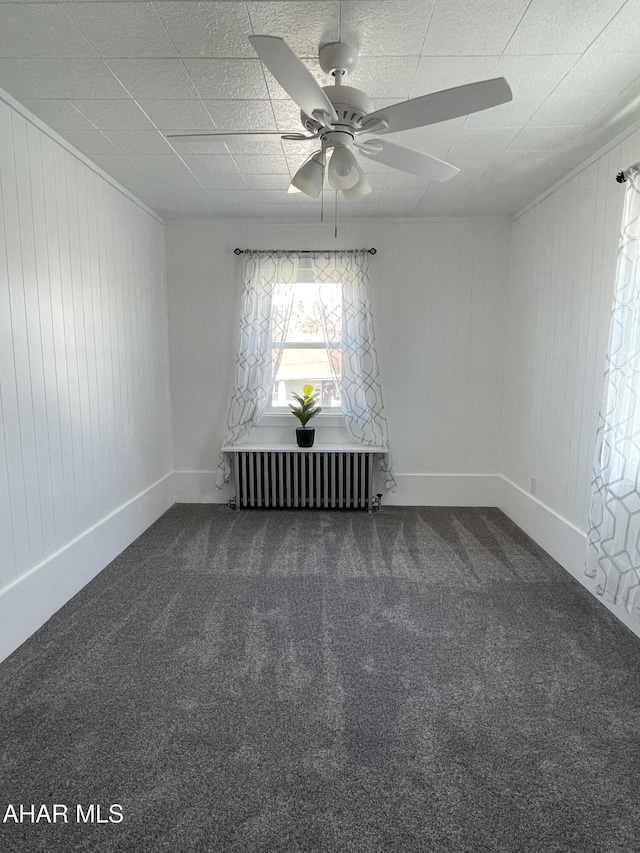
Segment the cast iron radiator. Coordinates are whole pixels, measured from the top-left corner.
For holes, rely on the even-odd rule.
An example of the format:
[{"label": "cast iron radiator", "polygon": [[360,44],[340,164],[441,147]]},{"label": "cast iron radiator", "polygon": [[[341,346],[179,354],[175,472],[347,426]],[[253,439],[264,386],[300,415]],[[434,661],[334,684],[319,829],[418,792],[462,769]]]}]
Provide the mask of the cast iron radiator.
[{"label": "cast iron radiator", "polygon": [[371,512],[376,502],[376,497],[373,493],[373,454],[369,452],[345,451],[294,451],[252,450],[242,451],[234,450],[236,497],[236,508],[287,508],[363,509]]}]

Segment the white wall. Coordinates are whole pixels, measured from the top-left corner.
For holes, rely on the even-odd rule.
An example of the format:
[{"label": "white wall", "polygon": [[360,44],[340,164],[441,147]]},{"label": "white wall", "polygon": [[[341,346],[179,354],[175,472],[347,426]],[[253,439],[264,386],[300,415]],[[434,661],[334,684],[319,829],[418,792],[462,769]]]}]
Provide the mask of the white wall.
[{"label": "white wall", "polygon": [[378,253],[370,259],[373,305],[379,359],[390,438],[399,485],[397,493],[386,498],[396,503],[494,503],[488,482],[498,471],[502,344],[501,337],[508,257],[509,223],[505,218],[481,218],[343,223],[337,242],[331,226],[247,222],[169,222],[167,230],[172,389],[178,500],[224,500],[229,494],[213,489],[213,474],[224,433],[232,387],[239,320],[241,259],[233,254],[233,247],[273,248],[377,247]]},{"label": "white wall", "polygon": [[170,505],[171,436],[168,367],[167,305],[163,223],[59,143],[56,136],[2,95],[0,111],[0,587],[0,657],[13,649]]},{"label": "white wall", "polygon": [[[613,146],[513,221],[505,348],[505,379],[503,401],[503,471],[506,481],[501,506],[523,528],[587,586],[584,569],[593,460],[599,406],[601,402],[624,188],[615,181],[615,174],[638,160],[640,152],[640,131],[636,131]],[[538,477],[536,499],[530,496],[530,476]],[[624,612],[616,613],[627,622]]]}]

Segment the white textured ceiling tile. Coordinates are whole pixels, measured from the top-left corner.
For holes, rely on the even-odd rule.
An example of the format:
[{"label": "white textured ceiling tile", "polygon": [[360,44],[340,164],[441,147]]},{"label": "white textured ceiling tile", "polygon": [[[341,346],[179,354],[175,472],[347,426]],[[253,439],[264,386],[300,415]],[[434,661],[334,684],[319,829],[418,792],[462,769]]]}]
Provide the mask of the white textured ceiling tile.
[{"label": "white textured ceiling tile", "polygon": [[149,130],[153,127],[151,123],[136,103],[132,100],[117,99],[111,100],[92,100],[76,99],[72,103],[88,120],[103,130]]},{"label": "white textured ceiling tile", "polygon": [[509,151],[550,151],[563,147],[572,141],[580,132],[580,128],[570,127],[524,127],[512,141],[508,147]]},{"label": "white textured ceiling tile", "polygon": [[88,156],[100,154],[114,154],[123,153],[118,150],[111,140],[97,130],[67,130],[61,135],[72,145],[80,151]]},{"label": "white textured ceiling tile", "polygon": [[280,204],[264,203],[259,206],[242,206],[239,210],[239,215],[247,218],[280,219],[293,222],[297,221],[298,213],[298,209],[297,205],[284,202]]},{"label": "white textured ceiling tile", "polygon": [[561,0],[535,0],[528,7],[511,40],[505,50],[505,55],[546,54],[570,54],[584,51],[618,12],[622,0]]},{"label": "white textured ceiling tile", "polygon": [[140,58],[142,59],[129,58],[115,59],[111,58],[108,62],[110,68],[134,98],[139,99],[198,99],[198,94],[188,72],[180,59]]},{"label": "white textured ceiling tile", "polygon": [[53,85],[63,93],[64,97],[72,100],[79,99],[112,99],[129,98],[129,95],[102,59],[71,59],[45,58],[33,60],[34,67],[43,76],[49,79]]},{"label": "white textured ceiling tile", "polygon": [[533,173],[539,173],[552,155],[551,151],[514,151],[510,149],[501,153],[499,157],[485,171],[485,179],[496,183],[505,184],[513,181],[517,182]]},{"label": "white textured ceiling tile", "polygon": [[260,61],[256,59],[222,59],[185,59],[185,65],[197,89],[199,96],[204,99],[234,99],[263,100],[268,98],[268,93]]},{"label": "white textured ceiling tile", "polygon": [[211,200],[215,201],[216,207],[232,205],[251,205],[252,201],[252,192],[245,188],[239,189],[232,189],[228,190],[222,189],[218,189],[213,191],[209,189],[206,191],[209,193]]},{"label": "white textured ceiling tile", "polygon": [[195,155],[224,155],[228,154],[228,150],[224,142],[212,137],[188,136],[192,132],[182,129],[169,128],[161,130],[166,139],[173,134],[187,134],[182,138],[174,138],[168,139],[169,144],[180,154]]},{"label": "white textured ceiling tile", "polygon": [[181,157],[197,178],[204,177],[210,174],[216,174],[221,173],[225,174],[233,173],[238,174],[239,170],[232,156],[228,154],[220,155],[181,154]]},{"label": "white textured ceiling tile", "polygon": [[169,128],[174,129],[178,128],[187,131],[209,130],[215,128],[209,114],[200,100],[190,100],[140,99],[139,103],[141,107],[155,126],[163,130]]},{"label": "white textured ceiling tile", "polygon": [[317,57],[319,45],[340,40],[339,19],[339,3],[335,0],[308,0],[301,2],[294,0],[287,2],[268,2],[268,0],[247,3],[253,29],[256,34],[278,36],[283,38],[295,53],[301,57]]},{"label": "white textured ceiling tile", "polygon": [[594,92],[587,95],[560,95],[552,94],[534,115],[528,121],[528,126],[583,126],[589,123],[610,101],[610,93],[598,93]]},{"label": "white textured ceiling tile", "polygon": [[169,174],[155,173],[154,178],[157,188],[164,192],[175,194],[186,194],[192,192],[196,192],[202,189],[201,185],[193,175],[186,171],[184,174]]},{"label": "white textured ceiling tile", "polygon": [[559,84],[554,94],[559,95],[569,95],[598,93],[607,92],[613,95],[620,92],[640,76],[640,52],[626,53],[610,53],[592,49],[584,54]]},{"label": "white textured ceiling tile", "polygon": [[416,216],[427,217],[458,216],[463,215],[464,198],[464,194],[449,195],[442,198],[431,196],[431,189],[430,187],[421,202],[417,207],[415,212]]},{"label": "white textured ceiling tile", "polygon": [[169,57],[178,55],[176,50],[151,2],[115,2],[81,3],[63,3],[64,9],[77,25],[100,55],[104,57]]},{"label": "white textured ceiling tile", "polygon": [[496,65],[493,76],[503,76],[509,84],[512,90],[514,100],[536,100],[541,103],[558,85],[579,59],[579,55],[541,56],[503,56]]},{"label": "white textured ceiling tile", "polygon": [[[317,58],[303,58],[303,63],[321,87],[330,85],[334,85],[334,80],[321,69]],[[264,75],[268,91],[269,97],[274,100],[290,100],[290,96],[279,84],[267,69],[264,67]],[[348,85],[356,85],[351,82],[352,79],[351,74],[347,80]],[[263,68],[262,63],[259,67]]]},{"label": "white textured ceiling tile", "polygon": [[273,108],[269,100],[243,100],[239,101],[223,100],[205,100],[204,104],[217,130],[264,131],[277,131]]},{"label": "white textured ceiling tile", "polygon": [[259,141],[246,140],[241,137],[227,139],[224,143],[229,153],[234,154],[263,155],[280,156],[283,151],[283,146],[280,140],[276,138]]},{"label": "white textured ceiling tile", "polygon": [[377,57],[365,56],[360,58],[354,72],[347,80],[348,84],[365,91],[370,98],[387,98],[408,99],[418,62],[418,56]]},{"label": "white textured ceiling tile", "polygon": [[439,157],[446,153],[465,124],[465,117],[460,117],[449,121],[401,132],[398,136],[399,144],[429,153]]},{"label": "white textured ceiling tile", "polygon": [[[250,186],[239,173],[212,173],[204,174],[200,171],[198,175],[198,180],[203,187],[208,190],[239,189],[245,189]],[[261,176],[264,177],[277,177],[275,176]]]},{"label": "white textured ceiling tile", "polygon": [[292,100],[275,100],[271,102],[272,107],[276,120],[277,129],[282,132],[290,131],[297,132],[305,132],[301,122],[300,109]]},{"label": "white textured ceiling tile", "polygon": [[286,189],[288,185],[288,178],[280,174],[257,174],[247,174],[244,178],[246,188],[257,190],[275,190]]},{"label": "white textured ceiling tile", "polygon": [[144,173],[152,176],[162,174],[166,175],[171,174],[181,175],[188,174],[189,170],[186,164],[177,156],[173,153],[157,155],[148,155],[132,154],[128,156],[135,168]]},{"label": "white textured ceiling tile", "polygon": [[500,54],[505,48],[530,0],[438,0],[432,16],[422,53],[424,55],[467,55]]},{"label": "white textured ceiling tile", "polygon": [[636,51],[640,42],[640,0],[630,0],[624,3],[618,13],[598,37],[593,46],[597,49],[613,52],[632,52]]},{"label": "white textured ceiling tile", "polygon": [[260,207],[266,204],[278,204],[288,206],[296,206],[296,194],[291,194],[287,193],[287,186],[285,181],[280,190],[248,190],[242,193],[236,193],[237,198],[233,200],[243,203],[254,205]]},{"label": "white textured ceiling tile", "polygon": [[296,164],[300,165],[306,159],[321,148],[319,140],[311,140],[307,142],[299,142],[288,140],[281,142],[281,147],[285,155],[290,166]]},{"label": "white textured ceiling tile", "polygon": [[410,205],[417,205],[422,198],[426,188],[426,183],[413,188],[403,187],[396,187],[390,184],[388,178],[381,195],[381,200],[383,203],[400,202],[405,201]]},{"label": "white textured ceiling tile", "polygon": [[289,174],[289,170],[287,164],[284,154],[277,156],[245,155],[233,155],[233,158],[242,174],[260,173],[265,174]]},{"label": "white textured ceiling tile", "polygon": [[378,205],[377,212],[381,216],[409,216],[413,214],[422,198],[416,200],[414,197],[406,198],[399,197],[394,199],[386,198],[383,191],[382,197]]},{"label": "white textured ceiling tile", "polygon": [[[390,169],[386,176],[383,184],[385,193],[392,190],[397,191],[402,190],[415,191],[419,188],[423,193],[430,182],[427,178],[421,177],[394,169]],[[371,176],[380,180],[383,176]]]},{"label": "white textured ceiling tile", "polygon": [[[434,0],[378,0],[188,0],[108,0],[17,3],[0,1],[0,85],[97,163],[102,169],[168,218],[252,218],[319,223],[320,201],[286,192],[292,174],[319,145],[317,140],[300,143],[270,139],[221,141],[213,137],[165,140],[168,134],[207,131],[303,131],[299,108],[259,61],[246,37],[251,31],[284,37],[323,87],[334,83],[318,66],[318,44],[341,38],[360,47],[359,63],[345,82],[369,94],[374,110],[416,96],[503,75],[514,90],[513,102],[454,120],[385,136],[387,140],[437,156],[462,170],[447,183],[428,182],[358,155],[358,161],[375,190],[352,205],[339,201],[339,220],[514,212],[636,120],[640,93],[640,0]],[[325,192],[326,229],[332,230],[333,191]],[[105,61],[96,51],[112,55]]]},{"label": "white textured ceiling tile", "polygon": [[155,130],[146,131],[144,130],[110,130],[105,132],[108,137],[123,153],[132,154],[156,154],[161,155],[170,153],[171,149],[166,140],[161,133]]},{"label": "white textured ceiling tile", "polygon": [[0,3],[0,57],[96,57],[96,51],[64,12],[58,5],[46,5],[26,3]]},{"label": "white textured ceiling tile", "polygon": [[449,204],[460,199],[464,199],[469,192],[478,182],[486,171],[486,169],[480,169],[472,171],[468,171],[463,180],[460,175],[450,181],[444,182],[432,182],[427,189],[420,206],[421,208],[427,205],[431,205],[435,202],[444,206],[446,210]]},{"label": "white textured ceiling tile", "polygon": [[358,46],[361,55],[393,55],[397,56],[419,54],[423,44],[434,5],[434,0],[395,0],[391,3],[374,0],[343,0],[341,7],[340,41]]},{"label": "white textured ceiling tile", "polygon": [[499,56],[461,56],[437,57],[423,56],[419,60],[415,77],[411,90],[412,98],[438,91],[484,80],[495,76],[493,72],[498,62]]},{"label": "white textured ceiling tile", "polygon": [[85,117],[70,101],[62,99],[40,99],[36,100],[24,99],[22,104],[50,127],[59,132],[70,129],[81,130],[96,130],[94,124]]},{"label": "white textured ceiling tile", "polygon": [[457,154],[461,155],[486,152],[490,153],[505,150],[518,132],[517,128],[463,128],[447,153],[452,158]]},{"label": "white textured ceiling tile", "polygon": [[64,98],[64,94],[60,87],[51,80],[42,75],[34,65],[34,61],[27,59],[0,59],[0,87],[8,92],[17,99],[28,98],[35,99],[58,98]]},{"label": "white textured ceiling tile", "polygon": [[245,3],[213,2],[156,2],[155,7],[180,55],[184,57],[242,57],[255,58],[255,52],[247,38],[252,33],[251,24]]},{"label": "white textured ceiling tile", "polygon": [[523,126],[537,110],[543,101],[539,99],[525,99],[517,98],[509,102],[475,113],[468,116],[465,122],[465,127],[516,127]]}]

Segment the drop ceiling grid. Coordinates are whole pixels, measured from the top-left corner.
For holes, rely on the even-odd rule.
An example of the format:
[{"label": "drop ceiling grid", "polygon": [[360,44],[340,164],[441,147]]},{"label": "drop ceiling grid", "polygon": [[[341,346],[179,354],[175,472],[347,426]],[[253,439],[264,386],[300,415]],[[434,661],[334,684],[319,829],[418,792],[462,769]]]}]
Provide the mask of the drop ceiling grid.
[{"label": "drop ceiling grid", "polygon": [[[349,215],[419,215],[461,208],[479,187],[489,212],[512,212],[544,188],[548,174],[571,161],[572,150],[583,152],[588,139],[611,130],[621,116],[630,124],[637,116],[636,97],[640,104],[640,0],[495,0],[483,4],[468,0],[291,0],[184,2],[173,0],[70,0],[61,2],[0,2],[0,86],[148,203],[160,206],[166,217],[187,215],[190,198],[198,215],[224,215],[247,203],[253,215],[264,216],[279,205],[283,215],[308,216],[319,205],[285,194],[287,182],[308,153],[282,142],[227,144],[215,142],[175,146],[163,134],[216,129],[298,130],[298,109],[258,60],[245,36],[258,32],[283,36],[323,85],[328,82],[317,61],[317,44],[338,39],[359,43],[360,61],[348,82],[372,95],[375,106],[502,74],[514,89],[514,102],[466,118],[400,134],[399,142],[461,165],[463,173],[444,185],[430,184],[367,160],[362,163],[375,183],[372,198],[348,206]],[[509,174],[508,193],[500,172]]]}]

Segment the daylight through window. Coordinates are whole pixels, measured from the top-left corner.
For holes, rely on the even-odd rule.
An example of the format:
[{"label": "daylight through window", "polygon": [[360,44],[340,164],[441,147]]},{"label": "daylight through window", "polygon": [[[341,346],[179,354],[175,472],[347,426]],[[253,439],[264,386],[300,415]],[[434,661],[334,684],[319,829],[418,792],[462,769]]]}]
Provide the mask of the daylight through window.
[{"label": "daylight through window", "polygon": [[[318,284],[312,281],[300,281],[293,286],[291,314],[287,335],[283,343],[274,346],[274,367],[277,363],[277,353],[281,350],[281,359],[273,381],[272,409],[284,408],[293,402],[292,392],[300,393],[303,385],[309,383],[320,393],[319,401],[324,410],[339,410],[341,406],[342,352],[342,286],[338,284]],[[279,306],[284,310],[284,303],[288,297],[288,286],[276,286],[274,294],[274,307]]]}]

